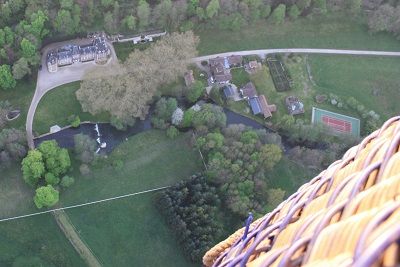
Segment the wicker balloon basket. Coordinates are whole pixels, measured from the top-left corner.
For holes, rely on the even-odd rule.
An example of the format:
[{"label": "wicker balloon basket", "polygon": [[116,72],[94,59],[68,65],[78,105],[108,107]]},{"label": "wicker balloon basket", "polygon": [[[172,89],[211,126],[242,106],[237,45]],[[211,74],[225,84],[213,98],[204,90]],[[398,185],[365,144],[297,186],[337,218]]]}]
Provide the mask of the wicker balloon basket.
[{"label": "wicker balloon basket", "polygon": [[345,266],[400,266],[400,154],[399,150],[400,140],[400,117],[394,117],[386,122],[381,128],[367,137],[357,146],[353,147],[346,152],[342,159],[331,164],[328,168],[299,189],[273,211],[252,223],[248,229],[242,228],[207,252],[203,259],[204,266],[305,266],[309,267],[330,266],[334,267]]}]

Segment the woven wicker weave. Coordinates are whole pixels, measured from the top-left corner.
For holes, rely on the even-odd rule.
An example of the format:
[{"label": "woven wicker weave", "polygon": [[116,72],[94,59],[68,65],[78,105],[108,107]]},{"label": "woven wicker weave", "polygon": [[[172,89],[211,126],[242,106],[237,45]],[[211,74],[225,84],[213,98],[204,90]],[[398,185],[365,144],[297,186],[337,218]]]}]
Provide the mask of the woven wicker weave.
[{"label": "woven wicker weave", "polygon": [[367,137],[357,146],[353,147],[346,152],[342,159],[333,163],[328,168],[302,187],[274,210],[251,224],[247,237],[241,240],[245,229],[241,229],[206,253],[203,259],[204,266],[305,266],[309,267],[330,266],[400,266],[400,259],[400,154],[399,150],[400,140],[400,117],[394,117],[386,122],[381,128]]}]

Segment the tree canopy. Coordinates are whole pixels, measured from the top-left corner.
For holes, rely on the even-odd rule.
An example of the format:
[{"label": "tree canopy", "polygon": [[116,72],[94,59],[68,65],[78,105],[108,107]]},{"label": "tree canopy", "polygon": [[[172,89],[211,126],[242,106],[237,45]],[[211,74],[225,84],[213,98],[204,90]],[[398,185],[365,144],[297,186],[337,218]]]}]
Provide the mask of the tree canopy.
[{"label": "tree canopy", "polygon": [[84,111],[88,111],[92,114],[96,114],[104,111],[108,112],[126,124],[134,122],[136,118],[144,118],[148,111],[150,102],[160,86],[175,81],[181,74],[185,72],[190,59],[196,55],[196,47],[198,40],[191,31],[183,33],[174,33],[167,36],[152,45],[144,51],[136,50],[132,52],[121,68],[115,74],[106,76],[106,73],[97,74],[93,73],[88,75],[82,83],[80,88],[76,93],[77,98],[80,102]]},{"label": "tree canopy", "polygon": [[52,185],[46,185],[48,186],[43,186],[36,189],[36,193],[34,197],[34,202],[37,208],[47,207],[51,207],[58,203],[59,199],[59,193],[58,191],[54,189]]},{"label": "tree canopy", "polygon": [[0,88],[1,88],[5,90],[10,89],[15,87],[16,83],[11,71],[11,67],[8,65],[1,65],[0,68]]},{"label": "tree canopy", "polygon": [[45,178],[46,182],[53,185],[55,181],[59,182],[60,175],[64,174],[68,171],[71,164],[69,156],[68,151],[59,147],[55,140],[51,140],[49,141],[44,141],[39,145],[38,149],[30,150],[27,156],[23,159],[22,163],[22,167],[23,177],[26,183],[32,186],[34,186],[38,183],[41,178]]}]

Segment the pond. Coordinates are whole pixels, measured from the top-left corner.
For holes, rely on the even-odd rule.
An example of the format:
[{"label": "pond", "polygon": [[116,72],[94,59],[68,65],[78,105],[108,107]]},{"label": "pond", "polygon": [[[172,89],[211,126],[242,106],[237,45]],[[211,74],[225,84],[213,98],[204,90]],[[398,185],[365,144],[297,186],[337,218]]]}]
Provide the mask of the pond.
[{"label": "pond", "polygon": [[[134,126],[128,128],[124,131],[120,131],[115,128],[109,123],[98,123],[98,127],[100,135],[100,142],[106,142],[106,147],[101,149],[101,152],[110,153],[116,146],[124,141],[129,137],[142,132],[152,129],[151,120],[149,115],[145,120],[138,120]],[[55,139],[60,146],[66,148],[72,148],[74,145],[74,135],[81,133],[88,135],[96,140],[98,137],[95,128],[96,123],[83,123],[77,128],[67,128],[52,134],[33,139],[36,147],[43,141]],[[264,129],[271,131],[266,128],[260,123],[242,115],[236,113],[227,109],[224,109],[227,119],[227,125],[236,124],[242,124],[257,129]]]}]

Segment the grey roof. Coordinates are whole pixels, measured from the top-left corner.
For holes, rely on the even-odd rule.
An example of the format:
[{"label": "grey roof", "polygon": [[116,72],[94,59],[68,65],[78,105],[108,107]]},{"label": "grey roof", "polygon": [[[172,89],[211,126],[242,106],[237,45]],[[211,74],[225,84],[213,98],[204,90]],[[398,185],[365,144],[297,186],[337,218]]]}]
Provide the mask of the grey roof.
[{"label": "grey roof", "polygon": [[249,102],[250,106],[254,115],[260,114],[262,112],[260,104],[258,97],[254,97],[249,100]]},{"label": "grey roof", "polygon": [[212,66],[218,65],[222,65],[223,68],[225,61],[226,60],[222,57],[215,57],[217,58],[213,58],[209,59],[209,64]]},{"label": "grey roof", "polygon": [[226,85],[228,86],[224,86],[223,91],[226,98],[233,97],[235,94],[234,90],[231,85]]}]

